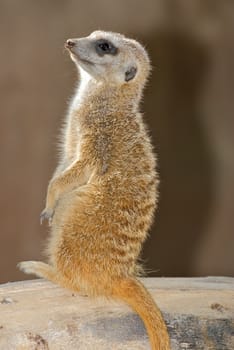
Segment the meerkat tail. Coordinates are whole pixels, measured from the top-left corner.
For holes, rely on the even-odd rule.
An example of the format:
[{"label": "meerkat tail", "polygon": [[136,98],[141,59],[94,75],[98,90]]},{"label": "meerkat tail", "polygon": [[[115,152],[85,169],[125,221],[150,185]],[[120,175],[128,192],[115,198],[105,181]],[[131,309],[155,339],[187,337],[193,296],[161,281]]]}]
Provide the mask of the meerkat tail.
[{"label": "meerkat tail", "polygon": [[131,306],[134,311],[140,316],[144,323],[149,336],[150,341],[152,350],[171,350],[170,343],[166,325],[163,319],[160,311],[150,294],[146,289],[141,282],[133,278],[129,278],[121,281],[116,284],[113,289],[113,297],[124,301]]}]

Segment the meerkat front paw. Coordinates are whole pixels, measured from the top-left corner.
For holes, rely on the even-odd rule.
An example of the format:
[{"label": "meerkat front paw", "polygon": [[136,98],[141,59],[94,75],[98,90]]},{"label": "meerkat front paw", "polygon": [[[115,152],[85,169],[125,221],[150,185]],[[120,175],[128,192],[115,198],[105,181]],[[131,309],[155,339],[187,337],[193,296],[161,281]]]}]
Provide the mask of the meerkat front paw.
[{"label": "meerkat front paw", "polygon": [[48,220],[49,226],[51,226],[52,222],[53,214],[54,216],[54,211],[53,209],[49,209],[45,208],[40,215],[40,224],[42,224],[45,219]]}]

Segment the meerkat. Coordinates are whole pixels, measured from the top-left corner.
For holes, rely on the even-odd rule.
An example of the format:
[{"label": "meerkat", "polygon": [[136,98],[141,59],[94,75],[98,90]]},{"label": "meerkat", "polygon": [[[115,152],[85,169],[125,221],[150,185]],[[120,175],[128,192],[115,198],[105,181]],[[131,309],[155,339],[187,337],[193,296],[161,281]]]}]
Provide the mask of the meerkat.
[{"label": "meerkat", "polygon": [[148,55],[141,44],[118,33],[95,31],[89,37],[67,40],[65,45],[78,69],[80,78],[77,89],[67,115],[62,138],[62,150],[59,164],[48,186],[46,206],[41,215],[41,220],[48,219],[51,226],[47,249],[49,264],[38,261],[27,261],[19,263],[19,268],[26,273],[33,274],[75,291],[81,291],[88,295],[113,297],[129,304],[142,319],[146,327],[153,350],[170,350],[170,344],[167,329],[160,311],[150,294],[138,279],[141,268],[138,259],[152,221],[157,202],[159,180],[156,171],[156,158],[139,107],[144,86],[150,71],[150,63]]}]

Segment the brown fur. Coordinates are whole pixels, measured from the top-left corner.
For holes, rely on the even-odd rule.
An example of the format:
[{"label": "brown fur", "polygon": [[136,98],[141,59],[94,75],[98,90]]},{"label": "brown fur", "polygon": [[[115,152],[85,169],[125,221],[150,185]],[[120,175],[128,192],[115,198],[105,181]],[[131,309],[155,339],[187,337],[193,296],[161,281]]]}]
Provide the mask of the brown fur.
[{"label": "brown fur", "polygon": [[[51,231],[47,249],[50,264],[30,261],[20,263],[20,268],[27,273],[33,273],[76,291],[80,290],[90,295],[104,295],[123,300],[131,306],[143,319],[150,338],[152,350],[170,350],[168,333],[160,312],[150,295],[137,278],[140,267],[137,261],[144,241],[152,221],[156,204],[158,180],[155,167],[156,163],[150,140],[138,108],[141,95],[150,67],[147,54],[139,43],[114,33],[96,32],[87,38],[75,39],[75,48],[69,47],[73,59],[78,66],[93,70],[82,98],[70,109],[64,131],[61,160],[48,188],[46,208],[41,217],[51,219]],[[116,57],[104,56],[104,64],[99,65],[100,58],[95,56],[89,47],[93,40],[104,37],[113,40],[120,50]],[[124,81],[123,66],[128,59],[128,64],[137,66],[137,75],[128,82]],[[88,65],[87,60],[92,60],[92,66]]]}]

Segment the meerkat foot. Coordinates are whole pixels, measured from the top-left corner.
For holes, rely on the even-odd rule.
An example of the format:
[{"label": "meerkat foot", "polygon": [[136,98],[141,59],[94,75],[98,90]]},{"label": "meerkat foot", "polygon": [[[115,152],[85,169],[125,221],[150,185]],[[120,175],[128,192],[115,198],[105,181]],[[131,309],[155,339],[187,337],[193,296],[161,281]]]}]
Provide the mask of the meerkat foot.
[{"label": "meerkat foot", "polygon": [[37,261],[25,261],[18,263],[17,266],[21,271],[27,274],[32,274],[42,278],[45,278],[51,281],[56,283],[57,281],[56,272],[53,268],[53,267],[43,262]]},{"label": "meerkat foot", "polygon": [[18,263],[17,266],[21,271],[27,274],[32,274],[37,276],[38,277],[44,278],[52,282],[61,286],[61,287],[70,289],[76,291],[74,292],[79,292],[80,290],[79,286],[73,286],[70,281],[63,277],[50,265],[43,262],[37,261],[25,261]]}]

